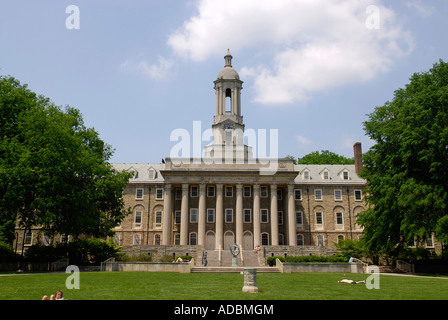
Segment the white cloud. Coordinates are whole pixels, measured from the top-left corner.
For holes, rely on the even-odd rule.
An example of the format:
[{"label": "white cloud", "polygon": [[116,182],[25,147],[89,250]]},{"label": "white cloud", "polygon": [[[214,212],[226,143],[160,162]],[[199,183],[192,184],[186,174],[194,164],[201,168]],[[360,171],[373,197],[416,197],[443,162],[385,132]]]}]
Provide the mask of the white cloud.
[{"label": "white cloud", "polygon": [[300,146],[305,147],[310,147],[314,145],[314,142],[311,140],[305,137],[298,135],[295,137],[297,142],[298,142]]},{"label": "white cloud", "polygon": [[[413,51],[413,38],[408,32],[404,31],[398,23],[394,12],[381,4],[381,0],[243,0],[199,0],[197,13],[168,37],[168,45],[179,55],[195,61],[202,61],[213,55],[223,54],[223,49],[229,48],[234,51],[254,50],[259,54],[270,58],[269,65],[253,65],[243,66],[240,70],[240,77],[253,78],[255,89],[255,101],[266,104],[288,104],[306,101],[319,91],[330,89],[349,84],[369,81],[381,73],[388,71],[396,60]],[[365,9],[372,4],[379,8],[380,30],[366,28],[366,20],[370,18]]]},{"label": "white cloud", "polygon": [[427,5],[427,3],[423,3],[423,1],[419,0],[412,0],[414,1],[409,1],[405,4],[410,8],[413,8],[417,10],[417,11],[422,17],[427,18],[431,16],[435,11],[435,9],[434,8]]},{"label": "white cloud", "polygon": [[129,60],[124,61],[120,66],[120,68],[128,70],[136,70],[148,76],[153,79],[158,80],[165,79],[169,77],[174,71],[175,63],[173,60],[164,58],[159,56],[157,63],[152,64],[145,60],[142,60],[138,63],[134,62],[130,62]]}]

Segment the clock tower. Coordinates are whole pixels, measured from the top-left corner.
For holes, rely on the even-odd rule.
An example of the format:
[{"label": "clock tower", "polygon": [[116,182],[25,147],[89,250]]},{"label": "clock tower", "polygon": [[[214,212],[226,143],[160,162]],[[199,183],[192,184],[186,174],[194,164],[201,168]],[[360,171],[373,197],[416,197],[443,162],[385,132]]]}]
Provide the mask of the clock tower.
[{"label": "clock tower", "polygon": [[214,88],[216,92],[216,112],[212,126],[213,134],[213,144],[205,147],[205,158],[223,159],[227,162],[236,162],[252,159],[252,148],[244,145],[244,127],[243,118],[241,114],[241,93],[243,81],[241,81],[237,72],[232,66],[232,56],[227,49],[227,53],[224,57],[225,61],[225,67],[218,73],[217,80],[214,81]]}]

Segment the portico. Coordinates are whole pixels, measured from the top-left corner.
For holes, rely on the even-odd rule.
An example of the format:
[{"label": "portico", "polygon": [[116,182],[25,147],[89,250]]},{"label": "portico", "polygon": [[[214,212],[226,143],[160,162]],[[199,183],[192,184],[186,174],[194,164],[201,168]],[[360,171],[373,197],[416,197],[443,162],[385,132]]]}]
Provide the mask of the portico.
[{"label": "portico", "polygon": [[[238,170],[235,165],[221,164],[217,165],[203,164],[195,164],[193,169],[191,164],[180,164],[167,157],[165,167],[161,172],[165,180],[163,240],[162,245],[190,245],[194,244],[205,246],[207,237],[214,237],[214,244],[213,249],[225,248],[226,238],[246,249],[252,249],[258,245],[296,244],[296,229],[294,189],[294,179],[297,175],[292,160],[282,160],[279,170],[276,174],[264,177],[259,175],[259,165],[246,163],[238,165]],[[209,241],[208,248],[212,247]]]}]

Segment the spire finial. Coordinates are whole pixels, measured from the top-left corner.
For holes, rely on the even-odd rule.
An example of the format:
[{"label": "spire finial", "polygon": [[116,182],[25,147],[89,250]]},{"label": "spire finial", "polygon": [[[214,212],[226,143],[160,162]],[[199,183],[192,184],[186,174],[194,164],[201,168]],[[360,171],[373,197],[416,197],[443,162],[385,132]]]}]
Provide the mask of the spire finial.
[{"label": "spire finial", "polygon": [[232,58],[233,58],[230,53],[230,51],[231,50],[227,49],[227,53],[224,58],[225,60],[225,67],[232,67],[231,62]]}]

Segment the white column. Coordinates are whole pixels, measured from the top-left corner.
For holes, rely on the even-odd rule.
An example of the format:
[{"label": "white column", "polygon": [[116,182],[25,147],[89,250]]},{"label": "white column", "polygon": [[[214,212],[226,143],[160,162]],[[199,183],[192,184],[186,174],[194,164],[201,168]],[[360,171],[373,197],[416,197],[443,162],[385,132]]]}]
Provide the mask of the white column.
[{"label": "white column", "polygon": [[215,249],[218,249],[223,247],[223,223],[224,219],[223,212],[223,185],[221,184],[217,184],[216,187],[216,207],[215,214],[216,212],[215,223]]},{"label": "white column", "polygon": [[260,185],[254,185],[253,188],[254,203],[253,210],[253,232],[254,246],[258,246],[259,244],[261,247],[261,234],[260,213]]},{"label": "white column", "polygon": [[206,203],[205,199],[206,193],[206,185],[202,183],[199,187],[199,201],[198,216],[199,214],[198,221],[198,245],[203,246],[205,245],[205,232],[206,210]]},{"label": "white column", "polygon": [[164,204],[163,223],[162,244],[163,245],[170,245],[171,243],[172,226],[171,221],[172,212],[171,205],[171,184],[167,184],[166,186],[165,184]]},{"label": "white column", "polygon": [[294,185],[288,185],[288,224],[289,242],[288,242],[290,246],[297,246],[296,225],[295,208],[294,189]]},{"label": "white column", "polygon": [[242,249],[243,243],[243,201],[242,186],[243,185],[239,184],[236,187],[236,242]]},{"label": "white column", "polygon": [[273,184],[270,189],[271,193],[271,209],[270,207],[271,215],[271,245],[276,246],[278,246],[279,242],[278,227],[278,206],[277,199],[278,201],[277,192],[277,185]]},{"label": "white column", "polygon": [[187,184],[182,184],[182,190],[181,211],[181,215],[180,236],[180,245],[187,245],[188,243],[188,209],[189,189],[189,185]]}]

